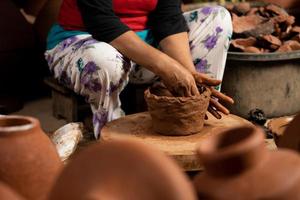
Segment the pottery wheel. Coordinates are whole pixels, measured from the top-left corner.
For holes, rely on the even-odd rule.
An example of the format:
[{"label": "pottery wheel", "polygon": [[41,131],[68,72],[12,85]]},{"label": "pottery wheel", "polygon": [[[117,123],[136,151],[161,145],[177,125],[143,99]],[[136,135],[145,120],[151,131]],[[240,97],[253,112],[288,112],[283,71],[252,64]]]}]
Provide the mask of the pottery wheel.
[{"label": "pottery wheel", "polygon": [[208,114],[209,119],[205,121],[205,125],[200,133],[188,136],[165,136],[157,134],[156,132],[152,130],[151,119],[150,114],[146,112],[126,116],[116,120],[109,123],[102,129],[101,136],[101,141],[107,141],[117,139],[125,139],[129,137],[134,138],[162,151],[171,156],[178,162],[180,166],[187,171],[199,170],[202,168],[200,163],[197,157],[195,149],[200,142],[208,138],[214,134],[214,130],[221,128],[226,128],[244,125],[252,125],[249,121],[234,115],[223,115],[221,120],[215,119],[212,115]]}]

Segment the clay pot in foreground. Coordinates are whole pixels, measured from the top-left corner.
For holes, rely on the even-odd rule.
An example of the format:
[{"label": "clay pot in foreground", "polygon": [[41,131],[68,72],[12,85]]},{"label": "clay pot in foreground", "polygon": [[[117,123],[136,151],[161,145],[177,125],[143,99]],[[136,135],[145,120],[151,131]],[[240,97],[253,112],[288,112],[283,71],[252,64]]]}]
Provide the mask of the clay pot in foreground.
[{"label": "clay pot in foreground", "polygon": [[4,182],[21,195],[30,200],[43,200],[48,194],[57,176],[62,165],[54,146],[43,131],[42,131],[38,120],[30,117],[16,116],[0,116],[0,181]]},{"label": "clay pot in foreground", "polygon": [[0,199],[3,200],[24,200],[23,197],[22,197],[14,191],[8,186],[5,184],[1,182],[0,183]]},{"label": "clay pot in foreground", "polygon": [[158,85],[146,90],[144,94],[152,120],[152,125],[154,130],[160,134],[164,135],[181,136],[195,134],[200,132],[204,125],[205,114],[208,108],[209,103],[210,99],[211,91],[205,88],[201,95],[197,96],[185,97],[175,97],[170,94],[166,89]]},{"label": "clay pot in foreground", "polygon": [[298,114],[287,126],[287,127],[281,137],[275,137],[275,141],[277,146],[281,148],[286,148],[300,152],[300,114]]},{"label": "clay pot in foreground", "polygon": [[191,183],[176,163],[164,154],[136,141],[128,140],[121,141],[103,142],[92,145],[78,154],[74,156],[74,159],[70,161],[63,171],[51,193],[49,200],[83,200],[87,199],[100,200],[155,200],[196,200],[196,195]]},{"label": "clay pot in foreground", "polygon": [[203,163],[205,168],[205,172],[197,176],[194,180],[194,184],[197,190],[200,199],[247,199],[251,200],[258,199],[300,199],[300,158],[298,154],[292,151],[286,150],[281,150],[272,152],[266,149],[264,142],[264,135],[261,129],[253,127],[239,127],[241,128],[231,129],[220,133],[205,141],[199,146],[198,151],[200,159]]}]

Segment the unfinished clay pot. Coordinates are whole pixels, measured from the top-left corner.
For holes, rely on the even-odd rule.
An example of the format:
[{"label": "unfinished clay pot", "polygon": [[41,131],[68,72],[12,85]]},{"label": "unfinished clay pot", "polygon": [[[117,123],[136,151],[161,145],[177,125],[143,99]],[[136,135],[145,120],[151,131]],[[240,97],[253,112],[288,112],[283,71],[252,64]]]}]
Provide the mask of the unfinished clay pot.
[{"label": "unfinished clay pot", "polygon": [[246,199],[250,200],[265,199],[300,199],[300,158],[297,153],[288,150],[270,151],[266,149],[264,141],[264,135],[261,129],[253,127],[238,127],[240,128],[231,129],[224,131],[219,131],[219,134],[201,143],[198,149],[199,157],[203,163],[206,171],[195,178],[194,183],[200,199]]},{"label": "unfinished clay pot", "polygon": [[205,114],[208,108],[211,93],[209,89],[205,88],[201,95],[188,97],[175,97],[170,94],[166,89],[159,85],[157,85],[145,91],[145,97],[152,120],[152,125],[154,130],[160,134],[165,135],[181,136],[195,134],[201,131],[204,125]]},{"label": "unfinished clay pot", "polygon": [[5,184],[1,182],[0,183],[0,199],[3,200],[24,200],[23,197],[22,197],[14,191],[8,186]]},{"label": "unfinished clay pot", "polygon": [[43,131],[42,131],[38,120],[30,117],[16,116],[0,116],[0,180],[6,183],[17,192],[26,198],[32,200],[41,200],[45,199],[57,176],[62,165],[54,146]]},{"label": "unfinished clay pot", "polygon": [[129,139],[129,140],[105,142],[98,143],[92,145],[75,156],[68,164],[63,171],[51,193],[49,200],[83,200],[87,199],[100,200],[165,200],[196,200],[196,194],[191,183],[175,162],[162,153],[151,148],[141,143]]}]

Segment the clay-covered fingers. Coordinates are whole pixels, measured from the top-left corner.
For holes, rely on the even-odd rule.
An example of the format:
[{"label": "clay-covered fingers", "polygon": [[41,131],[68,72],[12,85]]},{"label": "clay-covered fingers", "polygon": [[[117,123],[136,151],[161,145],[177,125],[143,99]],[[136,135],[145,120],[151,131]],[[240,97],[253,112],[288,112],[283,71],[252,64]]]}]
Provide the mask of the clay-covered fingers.
[{"label": "clay-covered fingers", "polygon": [[234,104],[234,100],[230,97],[222,93],[215,89],[216,88],[211,87],[212,96],[216,98],[221,100],[222,101],[230,104]]},{"label": "clay-covered fingers", "polygon": [[218,102],[218,100],[214,98],[211,98],[210,101],[210,106],[212,106],[216,108],[216,110],[217,110],[227,115],[231,112],[228,110],[228,109]]},{"label": "clay-covered fingers", "polygon": [[197,73],[199,72],[193,74],[196,82],[200,84],[203,84],[207,86],[217,86],[221,84],[221,81],[210,77],[208,75],[201,73]]},{"label": "clay-covered fingers", "polygon": [[[215,118],[219,119],[223,118],[222,117],[215,108],[210,105],[208,108],[208,112],[210,112]],[[206,114],[206,119],[208,119],[207,115]]]}]

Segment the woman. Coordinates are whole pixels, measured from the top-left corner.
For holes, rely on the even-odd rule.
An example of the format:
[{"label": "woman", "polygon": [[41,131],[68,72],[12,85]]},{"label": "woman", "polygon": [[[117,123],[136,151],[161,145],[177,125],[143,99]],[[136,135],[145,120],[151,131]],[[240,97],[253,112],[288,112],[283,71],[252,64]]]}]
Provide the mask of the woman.
[{"label": "woman", "polygon": [[[51,71],[58,80],[76,92],[86,97],[91,106],[93,113],[94,134],[97,138],[105,122],[121,117],[123,113],[120,107],[119,95],[130,79],[134,83],[151,83],[159,77],[165,85],[174,95],[185,96],[198,95],[197,82],[211,86],[219,86],[223,75],[229,41],[232,31],[230,14],[223,7],[208,7],[181,14],[181,0],[64,0],[61,7],[58,23],[50,31],[48,39],[48,49],[45,54]],[[213,96],[233,104],[232,99],[212,88]],[[210,101],[214,107],[227,115],[229,111],[214,98]],[[203,73],[212,75],[215,79],[211,78]]]}]

